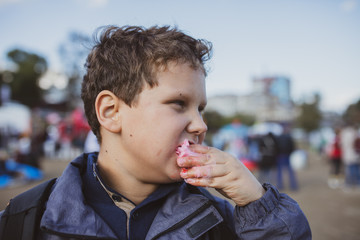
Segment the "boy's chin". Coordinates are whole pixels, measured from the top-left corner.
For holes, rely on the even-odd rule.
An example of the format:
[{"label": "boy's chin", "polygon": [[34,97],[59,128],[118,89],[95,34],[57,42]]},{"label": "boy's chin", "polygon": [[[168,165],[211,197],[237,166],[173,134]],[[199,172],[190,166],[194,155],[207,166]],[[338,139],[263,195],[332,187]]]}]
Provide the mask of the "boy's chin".
[{"label": "boy's chin", "polygon": [[183,181],[183,178],[181,178],[179,173],[175,173],[177,174],[171,175],[169,177],[169,183],[172,183],[179,182]]}]

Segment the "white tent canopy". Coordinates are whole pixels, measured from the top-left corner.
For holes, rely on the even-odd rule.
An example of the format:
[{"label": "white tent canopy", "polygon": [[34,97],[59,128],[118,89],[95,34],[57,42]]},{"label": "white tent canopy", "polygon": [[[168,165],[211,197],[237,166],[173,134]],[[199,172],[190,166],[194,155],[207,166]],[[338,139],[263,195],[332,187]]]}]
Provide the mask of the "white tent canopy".
[{"label": "white tent canopy", "polygon": [[250,132],[251,134],[258,135],[264,135],[270,132],[271,132],[275,135],[279,135],[283,132],[283,128],[280,124],[271,122],[260,122],[262,123],[257,123],[251,127]]},{"label": "white tent canopy", "polygon": [[10,130],[19,133],[21,133],[27,130],[29,130],[31,121],[31,110],[26,106],[18,103],[12,102],[8,102],[0,106],[0,128]]}]

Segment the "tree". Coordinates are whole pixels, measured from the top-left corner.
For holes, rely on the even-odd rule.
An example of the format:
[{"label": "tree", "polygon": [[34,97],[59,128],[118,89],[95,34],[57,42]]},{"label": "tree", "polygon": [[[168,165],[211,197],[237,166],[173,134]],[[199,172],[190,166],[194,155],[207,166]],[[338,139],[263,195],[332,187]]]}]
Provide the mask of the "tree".
[{"label": "tree", "polygon": [[354,125],[359,127],[360,125],[360,98],[357,102],[352,104],[348,106],[343,115],[343,117],[342,115],[344,121],[349,124]]},{"label": "tree", "polygon": [[250,126],[254,124],[256,120],[254,116],[238,113],[231,116],[226,116],[226,117],[222,115],[216,111],[205,111],[203,115],[203,118],[207,125],[208,129],[205,140],[209,143],[210,143],[213,136],[220,128],[235,121],[238,121],[245,125]]},{"label": "tree", "polygon": [[209,134],[210,133],[214,133],[215,132],[224,125],[224,120],[223,116],[216,111],[205,111],[203,115],[203,118],[207,125]]},{"label": "tree", "polygon": [[244,124],[248,126],[250,126],[254,124],[256,120],[254,116],[238,113],[231,116],[227,116],[227,117],[223,116],[219,113],[215,111],[206,111],[203,116],[204,120],[206,123],[208,127],[208,133],[213,133],[219,130],[223,126],[231,123],[235,120],[239,121]]},{"label": "tree", "polygon": [[247,126],[252,126],[256,121],[256,117],[252,115],[249,115],[241,113],[237,113],[232,116],[228,117],[225,118],[225,124],[228,124],[234,122],[234,121],[238,121],[243,124]]},{"label": "tree", "polygon": [[321,97],[317,92],[314,96],[313,100],[309,103],[302,103],[300,106],[300,115],[297,117],[296,121],[296,125],[301,128],[307,133],[309,133],[319,128],[322,119],[322,115],[320,110],[319,107]]},{"label": "tree", "polygon": [[47,63],[44,57],[42,57],[34,53],[27,52],[23,50],[19,49],[15,49],[8,52],[7,56],[15,65],[16,69],[13,73],[13,79],[10,83],[12,94],[12,99],[16,100],[23,104],[33,108],[41,104],[42,100],[42,91],[38,84],[38,80],[41,75],[47,70]]},{"label": "tree", "polygon": [[81,84],[82,78],[84,71],[83,71],[86,57],[90,51],[89,47],[90,43],[90,37],[81,33],[77,32],[71,32],[68,36],[67,41],[60,45],[59,52],[60,55],[64,64],[64,71],[68,78],[68,88],[67,86],[69,103],[69,108],[75,107],[80,100]]}]

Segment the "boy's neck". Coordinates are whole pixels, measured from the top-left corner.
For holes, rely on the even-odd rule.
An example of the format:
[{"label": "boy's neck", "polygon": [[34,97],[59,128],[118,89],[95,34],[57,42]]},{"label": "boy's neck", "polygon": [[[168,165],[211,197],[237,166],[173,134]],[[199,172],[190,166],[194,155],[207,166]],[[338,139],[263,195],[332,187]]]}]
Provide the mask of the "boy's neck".
[{"label": "boy's neck", "polygon": [[158,185],[156,184],[151,184],[143,182],[136,178],[131,174],[129,174],[121,164],[121,162],[115,160],[115,159],[107,157],[109,154],[102,154],[102,151],[100,150],[97,163],[100,174],[106,185],[110,187],[137,205],[141,203],[144,200],[152,193],[157,189]]}]

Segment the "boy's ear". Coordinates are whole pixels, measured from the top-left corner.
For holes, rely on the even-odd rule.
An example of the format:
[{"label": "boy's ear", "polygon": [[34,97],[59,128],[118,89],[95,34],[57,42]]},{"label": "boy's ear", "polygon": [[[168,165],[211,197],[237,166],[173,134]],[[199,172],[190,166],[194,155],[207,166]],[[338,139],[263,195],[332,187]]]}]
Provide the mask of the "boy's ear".
[{"label": "boy's ear", "polygon": [[117,132],[117,133],[121,132],[122,124],[121,125],[121,120],[120,107],[123,103],[115,94],[110,91],[106,90],[102,90],[98,95],[95,102],[95,107],[98,120],[101,126],[111,132]]}]

